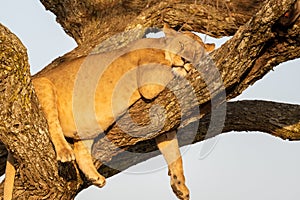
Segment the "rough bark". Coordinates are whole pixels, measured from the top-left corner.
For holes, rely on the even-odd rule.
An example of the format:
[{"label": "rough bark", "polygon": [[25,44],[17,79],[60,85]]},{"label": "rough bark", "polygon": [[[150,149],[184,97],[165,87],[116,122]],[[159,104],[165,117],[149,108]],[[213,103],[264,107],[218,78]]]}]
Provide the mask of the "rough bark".
[{"label": "rough bark", "polygon": [[[109,37],[126,29],[130,29],[137,26],[138,24],[144,27],[162,27],[163,23],[167,23],[174,27],[201,32],[217,37],[233,35],[240,26],[247,22],[250,18],[261,6],[263,2],[258,0],[252,1],[247,0],[229,1],[221,1],[217,0],[207,1],[181,0],[167,0],[163,1],[155,0],[116,0],[112,1],[104,0],[99,1],[95,0],[91,0],[83,2],[73,0],[71,1],[42,0],[43,5],[57,16],[57,21],[61,24],[68,34],[74,38],[80,44],[91,39],[90,34],[95,32],[95,27],[97,32],[95,35],[99,38],[98,42],[104,39],[102,37]],[[110,21],[115,26],[112,26],[106,21]]]},{"label": "rough bark", "polygon": [[21,43],[11,32],[0,24],[0,75],[1,79],[0,84],[1,91],[0,96],[0,137],[2,142],[12,154],[16,161],[15,166],[18,170],[16,175],[14,189],[15,187],[13,199],[39,199],[42,197],[47,197],[50,199],[72,199],[75,195],[77,190],[65,190],[65,188],[78,188],[76,177],[74,177],[72,182],[65,180],[67,177],[60,176],[58,172],[58,166],[56,162],[55,153],[52,146],[47,129],[47,123],[43,115],[38,106],[38,101],[33,91],[30,75],[27,55],[25,47]]},{"label": "rough bark", "polygon": [[[299,106],[268,102],[250,101],[229,103],[224,107],[226,101],[236,96],[280,63],[300,57],[299,22],[289,29],[280,27],[278,21],[296,0],[271,0],[266,3],[261,1],[239,0],[226,3],[217,0],[197,2],[188,0],[144,1],[139,0],[127,1],[105,1],[41,0],[45,7],[55,13],[58,21],[69,35],[76,39],[79,47],[63,57],[58,59],[40,73],[46,73],[50,68],[59,67],[59,63],[90,53],[96,45],[115,34],[126,30],[133,31],[120,36],[124,46],[128,42],[142,37],[147,31],[146,27],[161,27],[165,22],[178,29],[198,31],[217,37],[228,35],[234,35],[227,43],[207,57],[201,57],[202,62],[187,77],[197,98],[187,98],[186,85],[177,78],[169,84],[172,91],[180,91],[175,94],[166,90],[153,102],[138,101],[130,109],[130,115],[125,115],[117,122],[130,126],[130,134],[123,131],[115,124],[103,135],[99,136],[94,145],[93,152],[95,157],[108,165],[100,167],[100,172],[108,177],[158,154],[153,139],[157,135],[178,127],[182,129],[179,133],[180,145],[186,145],[206,139],[219,133],[233,130],[242,131],[262,131],[285,139],[299,140],[300,129],[299,120]],[[16,199],[32,196],[36,198],[42,197],[70,199],[90,184],[80,178],[76,166],[72,164],[65,166],[57,165],[53,148],[49,139],[46,123],[38,107],[37,101],[31,86],[26,53],[23,47],[7,29],[1,27],[0,32],[1,69],[0,120],[0,138],[3,143],[13,154],[17,162],[18,173],[15,186]],[[158,124],[153,123],[149,124],[148,110],[155,104],[166,105],[167,118],[162,129],[157,131]],[[227,115],[223,126],[213,126],[208,136],[207,132],[213,112],[220,114],[215,114],[213,124],[223,124],[224,111]],[[140,125],[148,125],[147,131],[142,127],[131,127],[131,117]],[[109,40],[107,49],[116,48],[116,42]],[[5,160],[6,150],[0,156],[0,164]],[[179,101],[184,103],[188,109],[180,110],[185,106],[175,103]],[[157,122],[161,121],[162,114],[157,114]],[[208,84],[218,82],[221,76],[223,84]],[[224,100],[224,89],[228,98]],[[199,80],[199,70],[203,78]],[[200,105],[201,113],[196,112]],[[136,26],[140,29],[133,30]]]}]

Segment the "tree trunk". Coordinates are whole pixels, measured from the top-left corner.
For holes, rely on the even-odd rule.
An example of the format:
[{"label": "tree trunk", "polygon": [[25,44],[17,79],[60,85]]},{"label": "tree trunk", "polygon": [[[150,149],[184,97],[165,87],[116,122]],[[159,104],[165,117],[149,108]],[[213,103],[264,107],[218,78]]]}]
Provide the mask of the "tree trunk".
[{"label": "tree trunk", "polygon": [[[1,84],[0,103],[0,136],[1,140],[15,159],[15,166],[17,170],[15,181],[14,199],[41,199],[41,197],[47,197],[50,199],[71,199],[75,196],[78,185],[76,176],[76,172],[65,175],[59,174],[59,170],[66,170],[72,166],[65,167],[57,165],[54,151],[49,136],[47,128],[47,123],[43,115],[38,106],[38,101],[32,87],[26,50],[19,40],[7,29],[0,24],[0,50],[1,54],[0,69]],[[65,190],[65,188],[73,188],[73,190]],[[73,179],[73,181],[67,180],[68,179]]]}]

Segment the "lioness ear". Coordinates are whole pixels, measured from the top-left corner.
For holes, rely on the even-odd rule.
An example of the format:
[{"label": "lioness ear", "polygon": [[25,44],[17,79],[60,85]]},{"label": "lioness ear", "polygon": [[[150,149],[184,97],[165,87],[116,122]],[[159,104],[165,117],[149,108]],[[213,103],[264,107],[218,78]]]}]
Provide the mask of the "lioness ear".
[{"label": "lioness ear", "polygon": [[163,32],[164,32],[166,37],[173,37],[178,33],[176,31],[169,27],[169,25],[165,24],[164,23]]}]

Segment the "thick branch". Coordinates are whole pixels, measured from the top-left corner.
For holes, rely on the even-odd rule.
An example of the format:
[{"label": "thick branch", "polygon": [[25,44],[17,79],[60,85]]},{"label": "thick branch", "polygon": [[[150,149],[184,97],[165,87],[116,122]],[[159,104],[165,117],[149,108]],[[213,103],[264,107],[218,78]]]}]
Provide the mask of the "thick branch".
[{"label": "thick branch", "polygon": [[[14,187],[15,191],[13,195],[14,199],[26,199],[31,198],[40,199],[47,196],[53,199],[58,199],[64,196],[71,198],[75,196],[75,191],[66,191],[62,188],[69,187],[76,188],[77,182],[69,182],[58,175],[58,168],[53,147],[50,140],[47,129],[47,123],[38,107],[38,100],[33,92],[33,88],[30,79],[30,75],[27,55],[26,50],[19,40],[7,29],[0,24],[0,86],[1,90],[0,95],[0,139],[12,154],[16,161],[15,166],[17,170],[17,174]],[[5,151],[1,157],[5,156]],[[57,192],[60,188],[61,192]]]},{"label": "thick branch", "polygon": [[[98,36],[98,38],[111,36],[119,32],[124,31],[126,27],[134,27],[139,24],[145,27],[161,27],[166,22],[172,25],[172,27],[183,27],[185,29],[203,32],[218,37],[218,36],[233,35],[236,31],[238,27],[248,21],[253,14],[261,7],[263,1],[243,0],[232,1],[230,2],[216,0],[208,1],[180,0],[166,0],[162,1],[154,0],[116,0],[110,1],[106,0],[72,1],[67,1],[41,0],[45,7],[51,11],[57,16],[57,20],[72,37],[80,44],[90,39],[92,33]],[[109,25],[114,23],[114,27]]]},{"label": "thick branch", "polygon": [[[284,140],[300,140],[300,106],[296,105],[263,101],[241,101],[237,102],[233,102],[227,103],[227,114],[222,133],[226,133],[230,131],[260,131],[280,138]],[[107,176],[111,176],[129,167],[144,161],[159,154],[154,140],[141,141],[135,145],[124,149],[128,151],[121,152],[116,156],[105,166],[101,167],[100,171]],[[199,127],[197,123],[191,124],[178,133],[178,136],[181,146],[188,145],[191,143],[201,142],[214,136],[220,134],[219,130],[212,129],[211,135],[207,136],[207,130],[211,122],[211,115],[207,115],[199,121]],[[196,124],[198,131],[196,135],[190,130],[194,130]]]},{"label": "thick branch", "polygon": [[[261,131],[280,138],[284,140],[300,140],[300,106],[296,105],[263,101],[241,101],[237,102],[233,102],[227,103],[227,114],[222,133],[226,133],[230,131]],[[126,150],[134,153],[129,153],[125,151],[114,157],[111,161],[107,163],[107,166],[102,166],[100,170],[102,174],[109,177],[114,175],[120,171],[144,161],[159,154],[154,140],[146,140],[135,145]],[[189,131],[189,129],[193,129],[192,124],[183,131],[179,132],[178,136],[181,146],[188,145],[191,141],[194,143],[203,141],[210,138],[206,135],[211,120],[211,115],[207,115],[199,121],[198,130],[196,135]],[[210,136],[211,137],[220,133],[214,130]],[[2,168],[4,164],[0,164],[1,168]],[[142,153],[138,154],[139,153],[142,148]],[[109,166],[114,167],[114,168],[107,167]]]},{"label": "thick branch", "polygon": [[260,54],[258,59],[254,60],[253,67],[249,70],[244,73],[243,77],[237,85],[232,88],[228,96],[231,98],[235,97],[242,93],[246,88],[253,84],[258,80],[262,78],[270,71],[275,67],[281,63],[298,58],[300,58],[300,25],[294,25],[293,29],[289,29],[288,32],[280,32],[282,31],[277,32],[275,37],[267,41]]}]

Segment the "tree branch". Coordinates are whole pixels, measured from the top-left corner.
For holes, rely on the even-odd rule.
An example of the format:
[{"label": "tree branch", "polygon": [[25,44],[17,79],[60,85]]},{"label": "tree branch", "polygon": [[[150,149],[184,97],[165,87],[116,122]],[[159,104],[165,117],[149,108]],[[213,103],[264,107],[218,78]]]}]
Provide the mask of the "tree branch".
[{"label": "tree branch", "polygon": [[254,84],[258,80],[262,78],[270,71],[275,67],[281,63],[298,58],[300,57],[300,26],[296,25],[293,28],[282,32],[281,31],[273,33],[277,36],[268,40],[260,53],[259,58],[255,60],[251,69],[246,71],[243,76],[243,79],[241,79],[239,84],[232,88],[232,90],[229,95],[229,98],[233,98],[237,96],[243,92],[248,86]]},{"label": "tree branch", "polygon": [[[246,101],[231,102],[227,103],[227,114],[222,133],[226,133],[232,131],[260,131],[280,138],[284,140],[300,140],[300,105],[296,105],[263,101],[248,100]],[[160,154],[156,147],[154,139],[140,142],[132,146],[123,148],[117,156],[113,157],[111,161],[107,162],[106,165],[100,168],[101,173],[108,177],[139,163]],[[181,146],[188,145],[194,143],[200,142],[220,134],[219,129],[212,129],[211,133],[208,137],[207,133],[210,123],[212,123],[210,113],[200,120],[199,124],[196,122],[191,123],[178,133],[178,138]],[[193,131],[196,125],[198,130],[196,135]]]},{"label": "tree branch", "polygon": [[[69,35],[75,39],[79,45],[75,50],[56,60],[45,69],[50,69],[59,65],[61,62],[71,60],[83,56],[88,55],[92,49],[107,39],[117,34],[133,28],[140,27],[142,34],[145,27],[155,27],[160,28],[166,23],[170,24],[174,29],[190,30],[207,34],[216,37],[234,35],[238,28],[249,20],[259,9],[262,5],[263,1],[243,0],[231,1],[229,4],[224,1],[215,0],[209,1],[202,1],[198,3],[193,0],[166,0],[162,1],[154,0],[140,0],[122,1],[118,0],[110,1],[104,0],[100,1],[96,0],[92,0],[80,2],[74,0],[70,1],[40,0],[45,7],[56,15],[58,21]],[[131,41],[134,39],[139,39],[135,33],[130,35],[126,35],[127,39],[124,38],[123,41]],[[114,46],[120,45],[120,41],[117,41]]]},{"label": "tree branch", "polygon": [[[91,34],[96,32],[97,38],[102,38],[99,42],[117,33],[125,30],[125,28],[134,27],[138,24],[144,27],[162,27],[163,23],[167,23],[175,27],[182,27],[187,30],[191,30],[204,33],[209,34],[215,37],[233,35],[239,27],[248,21],[262,5],[263,1],[240,0],[228,2],[216,0],[208,1],[180,0],[166,0],[162,1],[154,0],[115,0],[111,1],[105,0],[92,0],[80,2],[74,0],[68,1],[40,0],[45,7],[57,16],[57,21],[62,25],[66,32],[76,40],[80,44],[91,39]],[[110,21],[115,26],[112,26],[106,21]]]}]

